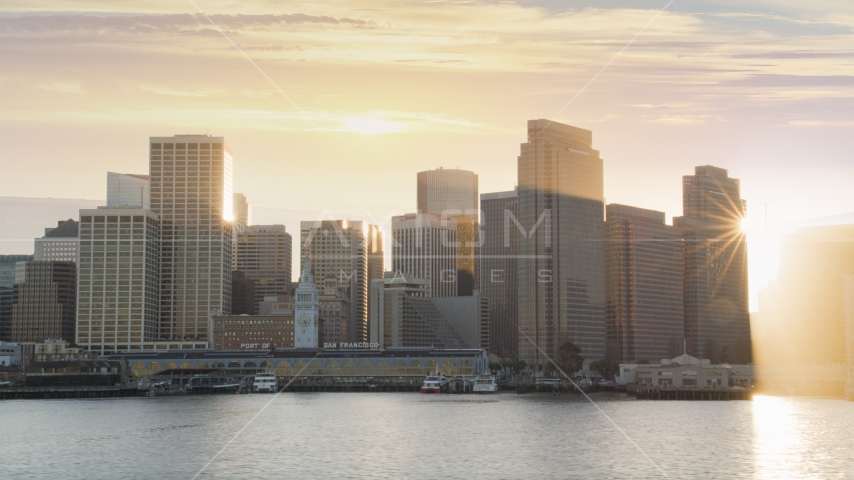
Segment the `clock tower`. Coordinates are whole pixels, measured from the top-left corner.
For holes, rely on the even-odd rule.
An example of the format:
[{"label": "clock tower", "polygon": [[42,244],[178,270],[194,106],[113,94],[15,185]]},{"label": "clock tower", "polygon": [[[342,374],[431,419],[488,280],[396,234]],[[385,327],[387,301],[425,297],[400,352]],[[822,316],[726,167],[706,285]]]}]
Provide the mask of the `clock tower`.
[{"label": "clock tower", "polygon": [[318,348],[319,316],[318,290],[315,286],[314,277],[312,273],[309,257],[305,256],[303,260],[302,272],[299,284],[295,291],[294,316],[294,348]]}]

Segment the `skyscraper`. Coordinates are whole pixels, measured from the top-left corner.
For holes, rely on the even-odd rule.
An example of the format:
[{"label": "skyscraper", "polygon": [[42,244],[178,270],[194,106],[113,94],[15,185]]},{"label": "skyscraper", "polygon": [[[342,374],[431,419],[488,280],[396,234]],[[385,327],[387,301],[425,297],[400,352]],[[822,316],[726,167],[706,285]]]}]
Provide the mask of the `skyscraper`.
[{"label": "skyscraper", "polygon": [[361,221],[331,220],[301,221],[301,255],[309,258],[315,278],[326,278],[330,273],[338,277],[340,286],[348,291],[351,301],[350,324],[347,329],[348,342],[365,342],[368,338],[368,286],[373,274],[382,268],[382,237],[378,227]]},{"label": "skyscraper", "polygon": [[246,195],[239,193],[233,193],[233,219],[234,228],[236,233],[242,233],[246,228],[252,224],[252,211]]},{"label": "skyscraper", "polygon": [[131,349],[142,349],[142,343],[155,341],[158,337],[160,289],[159,267],[161,254],[158,216],[149,210],[136,207],[102,207],[80,211],[81,245],[78,282],[76,344],[104,355]]},{"label": "skyscraper", "polygon": [[747,257],[746,239],[739,226],[745,214],[745,202],[740,197],[739,179],[729,178],[727,170],[707,165],[695,167],[695,175],[683,176],[683,217],[673,217],[674,225],[683,229],[684,300],[685,332],[688,354],[710,359],[714,362],[748,363],[752,360],[748,306]]},{"label": "skyscraper", "polygon": [[609,204],[606,209],[605,237],[606,279],[606,326],[607,352],[609,360],[631,363],[643,360],[655,361],[680,355],[683,351],[684,325],[682,235],[679,229],[665,224],[665,213],[617,204]]},{"label": "skyscraper", "polygon": [[76,262],[78,257],[79,239],[78,222],[71,219],[57,222],[57,228],[45,228],[45,235],[41,238],[34,239],[34,257],[35,261],[65,261]]},{"label": "skyscraper", "polygon": [[505,226],[505,220],[518,215],[517,206],[517,191],[512,191],[481,194],[481,229],[482,241],[479,258],[479,284],[482,295],[489,300],[490,347],[491,351],[503,357],[511,357],[518,352],[518,340],[517,253],[519,230],[508,221]]},{"label": "skyscraper", "polygon": [[128,174],[124,174],[112,172],[107,172],[107,201],[106,205],[112,207],[136,207],[146,209],[150,209],[150,179],[148,175]]},{"label": "skyscraper", "polygon": [[448,216],[461,214],[471,216],[476,222],[478,218],[478,175],[472,172],[464,170],[438,168],[440,169],[424,171],[417,174],[417,203],[418,213]]},{"label": "skyscraper", "polygon": [[253,314],[260,314],[260,303],[267,296],[273,296],[290,294],[292,269],[292,238],[290,234],[286,233],[284,225],[254,225],[245,227],[243,232],[237,234],[237,254],[235,258],[235,268],[254,281],[254,291]]},{"label": "skyscraper", "polygon": [[522,360],[539,365],[544,365],[544,354],[554,357],[562,343],[571,342],[578,346],[587,361],[603,358],[605,351],[604,307],[605,301],[603,163],[598,151],[592,148],[592,132],[543,119],[528,121],[527,142],[521,145],[521,153],[518,159],[518,221],[512,222],[522,235],[519,240],[518,283],[519,313],[519,353]]},{"label": "skyscraper", "polygon": [[61,261],[30,261],[17,263],[16,268],[12,310],[10,339],[14,342],[38,342],[47,339],[60,339],[69,341],[75,337],[76,267],[75,262]]},{"label": "skyscraper", "polygon": [[231,310],[231,280],[233,239],[231,222],[233,214],[232,169],[232,151],[223,138],[203,135],[179,135],[171,137],[150,137],[151,210],[159,215],[161,228],[161,283],[160,294],[161,316],[159,340],[208,340],[208,316],[214,311],[228,315]]},{"label": "skyscraper", "polygon": [[460,253],[464,245],[473,243],[472,235],[468,233],[466,241],[460,238],[460,226],[472,229],[463,231],[473,232],[473,221],[466,217],[445,217],[433,214],[409,214],[392,217],[392,270],[415,278],[427,280],[429,284],[429,297],[442,297],[472,294],[470,281],[465,292],[460,292],[461,276],[470,275],[471,266],[465,262],[469,259],[461,257]]},{"label": "skyscraper", "polygon": [[0,341],[9,341],[11,334],[11,321],[13,298],[13,289],[15,282],[15,271],[17,262],[24,262],[33,261],[33,255],[0,255]]}]

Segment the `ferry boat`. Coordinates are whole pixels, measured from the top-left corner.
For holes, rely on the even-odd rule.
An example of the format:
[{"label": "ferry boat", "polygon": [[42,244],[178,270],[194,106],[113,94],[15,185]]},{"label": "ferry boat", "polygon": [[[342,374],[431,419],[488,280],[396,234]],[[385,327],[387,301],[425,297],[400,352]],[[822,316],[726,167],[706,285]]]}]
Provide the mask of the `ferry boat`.
[{"label": "ferry boat", "polygon": [[273,393],[277,391],[278,383],[276,375],[270,372],[260,372],[255,375],[253,390],[257,392],[262,392]]},{"label": "ferry boat", "polygon": [[498,391],[498,387],[497,380],[494,375],[488,374],[482,374],[477,377],[474,383],[473,390],[471,390],[475,393],[493,393]]},{"label": "ferry boat", "polygon": [[447,387],[448,379],[442,374],[434,373],[429,375],[424,379],[419,393],[426,394],[435,394],[442,393],[443,388]]}]

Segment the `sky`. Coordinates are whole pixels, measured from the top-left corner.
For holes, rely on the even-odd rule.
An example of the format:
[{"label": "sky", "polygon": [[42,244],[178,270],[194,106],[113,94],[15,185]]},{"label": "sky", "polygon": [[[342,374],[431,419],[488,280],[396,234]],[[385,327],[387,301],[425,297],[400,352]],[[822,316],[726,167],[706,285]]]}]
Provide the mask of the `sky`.
[{"label": "sky", "polygon": [[594,146],[604,159],[606,200],[681,215],[681,177],[704,163],[726,168],[741,182],[749,213],[745,224],[750,237],[751,296],[775,274],[773,239],[765,235],[765,201],[769,223],[782,224],[854,211],[854,107],[854,2],[842,1],[677,1],[462,1],[268,2],[194,0],[113,2],[109,1],[0,1],[0,187],[0,196],[104,199],[106,171],[147,173],[147,137],[193,133],[225,136],[235,152],[235,191],[246,193],[259,212],[331,210],[337,214],[381,219],[415,210],[415,173],[440,166],[477,171],[482,192],[509,190],[515,185],[516,160],[529,118],[546,118],[592,130]]}]

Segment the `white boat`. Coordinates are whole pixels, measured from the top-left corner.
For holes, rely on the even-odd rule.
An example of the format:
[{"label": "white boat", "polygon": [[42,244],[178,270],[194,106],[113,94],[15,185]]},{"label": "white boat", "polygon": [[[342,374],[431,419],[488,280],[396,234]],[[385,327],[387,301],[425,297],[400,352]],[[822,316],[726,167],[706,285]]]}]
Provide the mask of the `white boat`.
[{"label": "white boat", "polygon": [[256,373],[253,385],[253,390],[256,392],[262,392],[273,393],[277,391],[278,382],[275,374],[270,372]]},{"label": "white boat", "polygon": [[443,374],[436,373],[430,374],[424,379],[419,393],[426,394],[435,394],[442,393],[443,387],[447,387],[448,380]]},{"label": "white boat", "polygon": [[493,393],[498,391],[498,386],[496,377],[490,374],[480,374],[476,379],[474,383],[473,390],[471,390],[475,393]]}]

